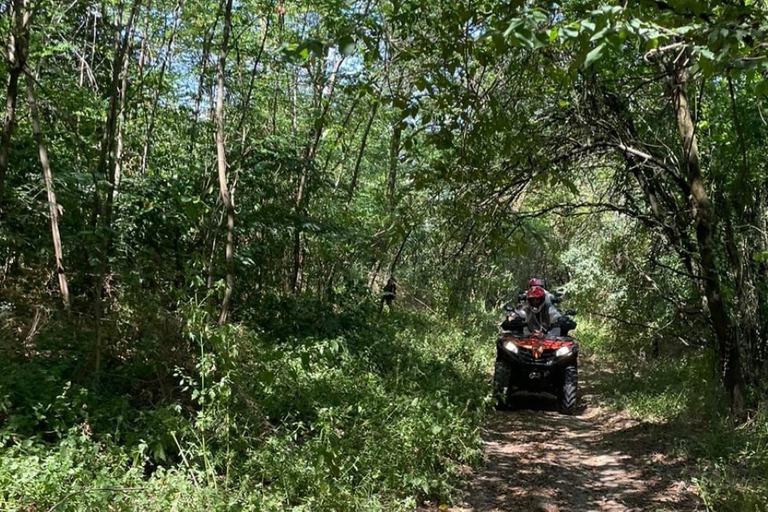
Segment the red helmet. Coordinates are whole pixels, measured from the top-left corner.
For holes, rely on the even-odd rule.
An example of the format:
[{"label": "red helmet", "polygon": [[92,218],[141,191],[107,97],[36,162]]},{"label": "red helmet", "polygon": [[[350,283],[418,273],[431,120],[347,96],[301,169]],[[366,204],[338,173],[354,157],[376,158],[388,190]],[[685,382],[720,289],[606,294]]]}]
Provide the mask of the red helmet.
[{"label": "red helmet", "polygon": [[537,287],[541,287],[543,286],[542,281],[538,278],[531,278],[528,284],[529,289],[530,288]]},{"label": "red helmet", "polygon": [[537,314],[541,309],[544,304],[546,298],[546,294],[543,288],[539,286],[534,286],[528,291],[527,296],[527,300],[532,312]]}]

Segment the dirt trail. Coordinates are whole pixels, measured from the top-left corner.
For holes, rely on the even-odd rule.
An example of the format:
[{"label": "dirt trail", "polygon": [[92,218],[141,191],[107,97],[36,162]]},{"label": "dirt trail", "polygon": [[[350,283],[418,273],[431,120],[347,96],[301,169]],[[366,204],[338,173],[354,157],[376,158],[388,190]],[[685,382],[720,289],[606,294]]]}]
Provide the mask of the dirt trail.
[{"label": "dirt trail", "polygon": [[661,512],[705,510],[695,495],[684,460],[676,459],[664,453],[670,436],[664,425],[638,422],[622,414],[599,407],[599,397],[591,393],[587,374],[582,369],[580,377],[582,386],[582,406],[573,417],[557,414],[555,400],[542,395],[521,395],[514,410],[493,413],[483,431],[486,464],[470,477],[466,497],[460,506],[449,509],[454,512],[475,512],[516,511],[526,512],[647,511]]}]

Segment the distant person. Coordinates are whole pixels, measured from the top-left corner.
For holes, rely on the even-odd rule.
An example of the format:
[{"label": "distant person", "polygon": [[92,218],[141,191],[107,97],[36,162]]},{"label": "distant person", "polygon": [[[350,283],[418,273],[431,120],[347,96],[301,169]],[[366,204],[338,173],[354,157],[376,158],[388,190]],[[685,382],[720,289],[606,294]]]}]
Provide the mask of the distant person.
[{"label": "distant person", "polygon": [[391,311],[393,301],[396,297],[397,285],[396,281],[394,277],[390,277],[387,282],[383,289],[381,308],[382,312],[385,303]]}]

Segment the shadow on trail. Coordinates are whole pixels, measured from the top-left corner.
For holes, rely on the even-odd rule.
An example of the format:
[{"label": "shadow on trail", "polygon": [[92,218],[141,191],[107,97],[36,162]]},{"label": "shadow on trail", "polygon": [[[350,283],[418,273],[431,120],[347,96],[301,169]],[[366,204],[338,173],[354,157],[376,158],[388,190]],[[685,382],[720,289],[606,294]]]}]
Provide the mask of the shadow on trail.
[{"label": "shadow on trail", "polygon": [[518,394],[513,401],[514,409],[492,413],[484,430],[486,464],[475,476],[470,485],[464,504],[454,510],[463,512],[524,511],[652,511],[656,512],[691,511],[704,509],[688,485],[686,460],[664,454],[674,439],[675,427],[670,425],[639,423],[619,413],[606,411],[596,406],[597,397],[591,394],[590,383],[585,381],[582,405],[573,416],[558,414],[556,400],[545,394]]},{"label": "shadow on trail", "polygon": [[[547,393],[535,393],[522,391],[513,394],[511,403],[505,406],[500,412],[509,412],[522,410],[548,412],[558,412],[558,404],[555,396]],[[586,413],[587,406],[582,399],[576,405],[573,416],[580,416]]]}]

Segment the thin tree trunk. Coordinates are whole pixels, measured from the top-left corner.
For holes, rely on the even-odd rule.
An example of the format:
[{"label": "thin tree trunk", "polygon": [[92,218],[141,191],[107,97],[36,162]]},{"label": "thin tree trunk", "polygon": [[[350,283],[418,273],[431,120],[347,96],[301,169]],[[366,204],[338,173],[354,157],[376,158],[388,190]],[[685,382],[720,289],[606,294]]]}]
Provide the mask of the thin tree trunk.
[{"label": "thin tree trunk", "polygon": [[405,247],[408,240],[413,231],[414,227],[415,226],[411,226],[405,236],[403,240],[398,249],[398,251],[390,265],[389,270],[389,278],[393,275],[396,269]]},{"label": "thin tree trunk", "polygon": [[[93,14],[93,26],[91,42],[91,46],[90,59],[89,66],[91,70],[95,69],[96,48],[97,34],[97,17],[98,13],[94,11]],[[95,90],[97,88],[97,84],[95,79],[93,85]],[[102,14],[103,16],[103,9]]]},{"label": "thin tree trunk", "polygon": [[294,232],[293,263],[293,270],[291,282],[291,293],[296,294],[300,293],[302,288],[303,282],[302,283],[304,256],[302,231],[297,227]]},{"label": "thin tree trunk", "polygon": [[7,53],[9,64],[9,78],[6,97],[6,106],[2,133],[0,137],[0,206],[3,200],[12,133],[15,125],[15,116],[18,92],[18,81],[25,65],[25,54],[23,46],[26,40],[26,26],[24,18],[23,0],[14,0],[9,6],[10,10],[9,15],[14,20],[9,36]]},{"label": "thin tree trunk", "polygon": [[[345,137],[350,137],[351,133],[347,132],[347,126],[363,95],[360,91],[353,100],[351,105],[339,127],[341,128],[334,141],[332,144],[335,148]],[[332,156],[332,152],[329,152],[325,159],[322,169],[324,174],[328,174],[330,167],[330,161]],[[335,181],[334,190],[338,189],[340,184],[341,172]],[[334,170],[338,167],[338,163],[334,168]],[[340,158],[343,162],[344,157]],[[344,153],[346,157],[346,150]]]},{"label": "thin tree trunk", "polygon": [[197,139],[199,122],[202,106],[202,100],[204,92],[205,82],[205,77],[212,43],[218,21],[221,14],[221,7],[220,5],[211,29],[206,35],[203,45],[200,65],[201,67],[198,82],[197,92],[195,97],[193,110],[194,114],[194,121],[190,135],[189,152],[193,153]]},{"label": "thin tree trunk", "polygon": [[[115,35],[114,48],[114,56],[112,66],[112,75],[110,85],[110,91],[106,122],[102,135],[98,167],[99,172],[108,179],[109,187],[103,213],[105,219],[104,227],[111,228],[112,209],[116,185],[115,179],[116,167],[116,158],[114,147],[116,140],[116,130],[119,111],[121,76],[124,67],[133,26],[141,4],[141,0],[134,0],[127,25],[118,27]],[[126,31],[121,38],[120,34],[121,30]],[[122,8],[118,16],[122,17]]]},{"label": "thin tree trunk", "polygon": [[[137,74],[140,82],[138,98],[142,96],[143,90],[143,86],[145,79],[144,73],[147,54],[148,41],[150,37],[149,32],[149,28],[151,16],[146,16],[146,20],[143,29],[142,40],[139,52],[137,67]],[[146,5],[147,12],[151,11],[152,2],[150,1]]]},{"label": "thin tree trunk", "polygon": [[378,277],[380,270],[381,270],[382,260],[381,258],[377,258],[376,261],[376,265],[371,276],[368,287],[372,288],[376,281]]},{"label": "thin tree trunk", "polygon": [[51,169],[49,160],[40,125],[40,119],[34,89],[34,81],[30,74],[25,74],[27,92],[32,122],[33,133],[38,146],[39,156],[47,192],[51,228],[56,270],[59,286],[65,308],[69,311],[70,299],[64,263],[62,245],[58,222],[59,209],[55,194]]},{"label": "thin tree trunk", "polygon": [[172,59],[173,43],[177,30],[183,1],[179,1],[176,6],[174,13],[174,19],[169,38],[166,47],[166,55],[161,66],[158,81],[157,92],[154,97],[151,108],[143,151],[140,169],[141,174],[145,174],[147,169],[147,164],[150,154],[153,135],[160,96],[162,93],[165,73]]},{"label": "thin tree trunk", "polygon": [[[297,218],[301,217],[305,212],[305,208],[308,201],[305,192],[310,168],[314,163],[332,98],[339,70],[346,57],[342,57],[334,64],[327,83],[329,93],[324,105],[322,95],[325,83],[319,77],[314,84],[313,110],[316,114],[311,133],[311,143],[305,148],[301,174],[297,188],[295,207]],[[293,293],[300,293],[302,286],[305,251],[303,233],[300,225],[296,225],[294,233],[294,238],[292,288]],[[297,123],[297,98],[298,78],[293,98],[293,130],[295,135],[298,128]],[[321,64],[317,76],[323,75],[323,68]]]},{"label": "thin tree trunk", "polygon": [[[346,57],[342,57],[334,64],[327,83],[328,95],[320,113],[319,119],[315,120],[313,131],[312,143],[309,147],[306,155],[306,159],[313,162],[322,136],[325,123],[330,106],[332,97],[334,93],[338,72]],[[319,84],[318,98],[321,105],[322,103],[322,96],[323,84]]]},{"label": "thin tree trunk", "polygon": [[299,79],[298,70],[294,76],[294,82],[293,87],[291,93],[291,107],[292,111],[291,124],[292,134],[295,138],[298,133],[298,97]]},{"label": "thin tree trunk", "polygon": [[[81,89],[83,87],[85,74],[85,51],[88,49],[84,49],[83,56],[80,62],[78,85]],[[86,12],[86,17],[84,23],[84,33],[87,33],[89,28],[88,24],[90,19],[90,13]]]},{"label": "thin tree trunk", "polygon": [[701,260],[702,274],[710,315],[717,339],[719,356],[724,368],[724,381],[733,413],[738,416],[743,413],[744,403],[742,388],[742,371],[738,343],[731,340],[731,324],[722,295],[716,263],[714,235],[716,220],[703,178],[700,157],[694,125],[686,91],[688,76],[688,69],[681,64],[675,64],[671,87],[672,102],[684,153],[684,162],[691,193],[691,198],[696,226],[696,236]]},{"label": "thin tree trunk", "polygon": [[10,149],[11,138],[15,122],[15,115],[18,91],[18,81],[21,69],[12,66],[9,75],[9,81],[7,89],[6,107],[2,135],[0,142],[0,205],[4,196],[5,179],[7,172]]},{"label": "thin tree trunk", "polygon": [[126,111],[126,103],[128,84],[128,76],[130,60],[126,51],[123,58],[119,96],[119,105],[117,125],[117,136],[114,167],[113,199],[117,197],[120,182],[123,169],[122,160],[123,160]]},{"label": "thin tree trunk", "polygon": [[[304,190],[308,173],[308,163],[306,157],[301,168],[301,172],[297,186],[295,198],[295,212],[297,220],[294,230],[293,253],[293,264],[290,288],[291,293],[295,294],[299,292],[301,288],[301,278],[303,274],[303,245],[301,228],[299,219],[303,214]],[[295,138],[298,133],[298,74],[296,74],[294,86],[292,93],[292,134]]]},{"label": "thin tree trunk", "polygon": [[[223,223],[223,219],[226,212],[222,212],[220,217],[213,230],[213,239],[207,265],[207,273],[206,284],[208,291],[213,287],[213,271],[219,231]],[[204,248],[207,244],[207,240],[203,244]]]},{"label": "thin tree trunk", "polygon": [[225,147],[225,118],[224,107],[226,62],[231,24],[231,14],[233,0],[226,0],[224,12],[224,23],[221,48],[218,63],[218,73],[216,107],[215,114],[217,130],[216,135],[218,177],[221,199],[227,215],[226,262],[226,287],[219,318],[219,324],[223,324],[227,321],[234,285],[233,265],[234,251],[234,210],[233,199],[230,193],[227,175],[227,165]]},{"label": "thin tree trunk", "polygon": [[[254,60],[245,97],[243,100],[241,110],[241,116],[237,131],[239,133],[245,133],[244,129],[244,125],[247,118],[247,114],[250,108],[250,102],[252,97],[259,64],[260,64],[269,30],[271,23],[271,15],[263,20],[261,29],[263,32],[261,41],[259,51]],[[241,150],[241,155],[245,152],[245,148]]]},{"label": "thin tree trunk", "polygon": [[[147,61],[150,57],[149,55],[150,49],[150,26],[152,19],[152,14],[153,0],[146,0],[144,7],[146,12],[145,21],[142,31],[141,43],[137,63],[137,85],[135,89],[135,97],[138,101],[142,101],[144,97],[145,78],[145,69]],[[143,113],[146,123],[146,111],[144,108]]]},{"label": "thin tree trunk", "polygon": [[393,132],[390,144],[390,152],[389,171],[387,183],[387,201],[390,207],[390,210],[394,210],[395,202],[396,181],[399,164],[399,159],[402,131],[402,121],[398,115],[398,117],[393,127]]},{"label": "thin tree trunk", "polygon": [[371,128],[377,114],[379,103],[375,102],[371,115],[367,123],[363,133],[352,176],[347,198],[347,206],[351,203],[357,183],[360,168],[365,149],[366,149],[367,141]]},{"label": "thin tree trunk", "polygon": [[[114,200],[117,189],[117,158],[116,149],[121,83],[121,75],[124,68],[134,22],[139,12],[141,0],[134,0],[127,25],[117,25],[113,47],[114,55],[112,65],[112,74],[110,83],[108,109],[102,136],[97,171],[100,176],[106,177],[109,185],[106,199],[102,205],[99,214],[101,218],[100,226],[102,230],[99,260],[99,271],[97,280],[93,283],[94,291],[94,317],[96,333],[95,362],[94,369],[97,376],[101,370],[101,364],[103,344],[101,325],[103,310],[102,303],[104,284],[108,275]],[[122,20],[124,5],[121,3],[117,17]],[[95,187],[96,203],[99,203],[98,187]],[[94,220],[98,225],[98,216]],[[121,30],[125,31],[121,38]]]}]

